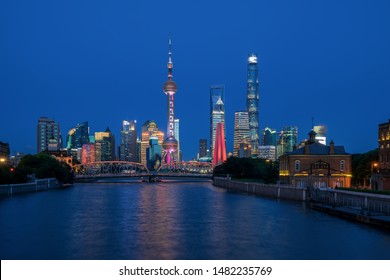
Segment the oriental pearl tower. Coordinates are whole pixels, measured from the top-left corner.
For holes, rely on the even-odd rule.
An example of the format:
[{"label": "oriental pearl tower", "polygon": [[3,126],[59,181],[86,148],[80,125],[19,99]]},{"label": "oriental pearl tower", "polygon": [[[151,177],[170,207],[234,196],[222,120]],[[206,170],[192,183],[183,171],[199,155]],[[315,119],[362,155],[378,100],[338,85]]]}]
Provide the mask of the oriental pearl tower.
[{"label": "oriental pearl tower", "polygon": [[167,164],[172,165],[175,163],[175,154],[177,150],[178,143],[174,136],[174,96],[177,90],[177,85],[172,79],[172,71],[173,67],[172,58],[172,47],[171,38],[169,38],[169,42],[168,63],[167,65],[168,69],[168,80],[164,83],[163,90],[167,97],[167,114],[168,118],[167,137],[164,141],[162,145],[164,152],[164,159]]}]

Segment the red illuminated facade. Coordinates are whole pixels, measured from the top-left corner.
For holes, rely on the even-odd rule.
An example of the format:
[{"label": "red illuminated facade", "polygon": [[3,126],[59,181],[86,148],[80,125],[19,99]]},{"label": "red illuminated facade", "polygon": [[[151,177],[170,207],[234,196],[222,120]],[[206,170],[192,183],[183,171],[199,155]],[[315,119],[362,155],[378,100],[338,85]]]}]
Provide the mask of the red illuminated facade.
[{"label": "red illuminated facade", "polygon": [[226,147],[224,131],[224,122],[223,124],[222,122],[217,124],[216,129],[216,137],[214,146],[213,151],[213,165],[215,166],[221,164],[225,161],[226,161]]}]

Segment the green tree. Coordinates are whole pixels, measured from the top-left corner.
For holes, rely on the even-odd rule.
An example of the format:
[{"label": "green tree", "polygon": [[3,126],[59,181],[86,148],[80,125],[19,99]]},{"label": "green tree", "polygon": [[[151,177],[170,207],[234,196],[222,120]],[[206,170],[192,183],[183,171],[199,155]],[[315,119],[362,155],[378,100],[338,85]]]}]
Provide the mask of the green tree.
[{"label": "green tree", "polygon": [[363,154],[353,154],[352,157],[352,185],[357,186],[361,186],[368,183],[371,175],[372,170],[371,170],[373,162],[376,162],[378,159],[378,149],[376,149]]},{"label": "green tree", "polygon": [[214,176],[225,176],[228,174],[234,178],[243,179],[257,179],[267,183],[275,183],[278,178],[278,173],[279,173],[277,164],[263,159],[255,158],[247,158],[229,157],[224,163],[215,167],[213,173]]},{"label": "green tree", "polygon": [[51,156],[44,153],[40,153],[36,155],[28,155],[24,156],[15,170],[17,172],[18,176],[21,181],[26,181],[29,174],[35,174],[35,177],[39,179],[48,178],[55,178],[64,183],[72,183],[74,178],[72,170],[70,166],[63,162],[60,162]]}]

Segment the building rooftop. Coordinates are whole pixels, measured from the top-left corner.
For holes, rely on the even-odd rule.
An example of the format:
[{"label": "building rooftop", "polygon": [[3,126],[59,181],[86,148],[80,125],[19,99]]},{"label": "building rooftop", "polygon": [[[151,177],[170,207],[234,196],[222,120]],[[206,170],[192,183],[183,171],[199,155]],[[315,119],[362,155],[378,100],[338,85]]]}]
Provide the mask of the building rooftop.
[{"label": "building rooftop", "polygon": [[[317,142],[309,144],[309,154],[314,155],[326,155],[330,154],[330,151],[331,147],[322,144]],[[344,146],[334,146],[334,155],[347,155],[349,154],[345,152]],[[287,154],[292,155],[304,155],[305,153],[305,146],[301,148],[297,149]]]}]

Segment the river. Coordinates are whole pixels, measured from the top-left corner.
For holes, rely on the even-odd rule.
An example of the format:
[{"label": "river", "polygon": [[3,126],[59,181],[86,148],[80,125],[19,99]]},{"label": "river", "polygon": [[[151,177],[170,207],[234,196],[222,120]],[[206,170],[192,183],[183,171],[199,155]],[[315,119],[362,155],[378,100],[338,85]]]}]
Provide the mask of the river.
[{"label": "river", "polygon": [[390,232],[382,229],[342,219],[307,208],[306,203],[253,196],[228,191],[212,186],[211,182],[167,182],[151,183],[130,182],[126,183],[97,183],[79,184],[63,189],[0,198],[0,259],[119,259],[287,259],[325,259],[390,259]]}]

